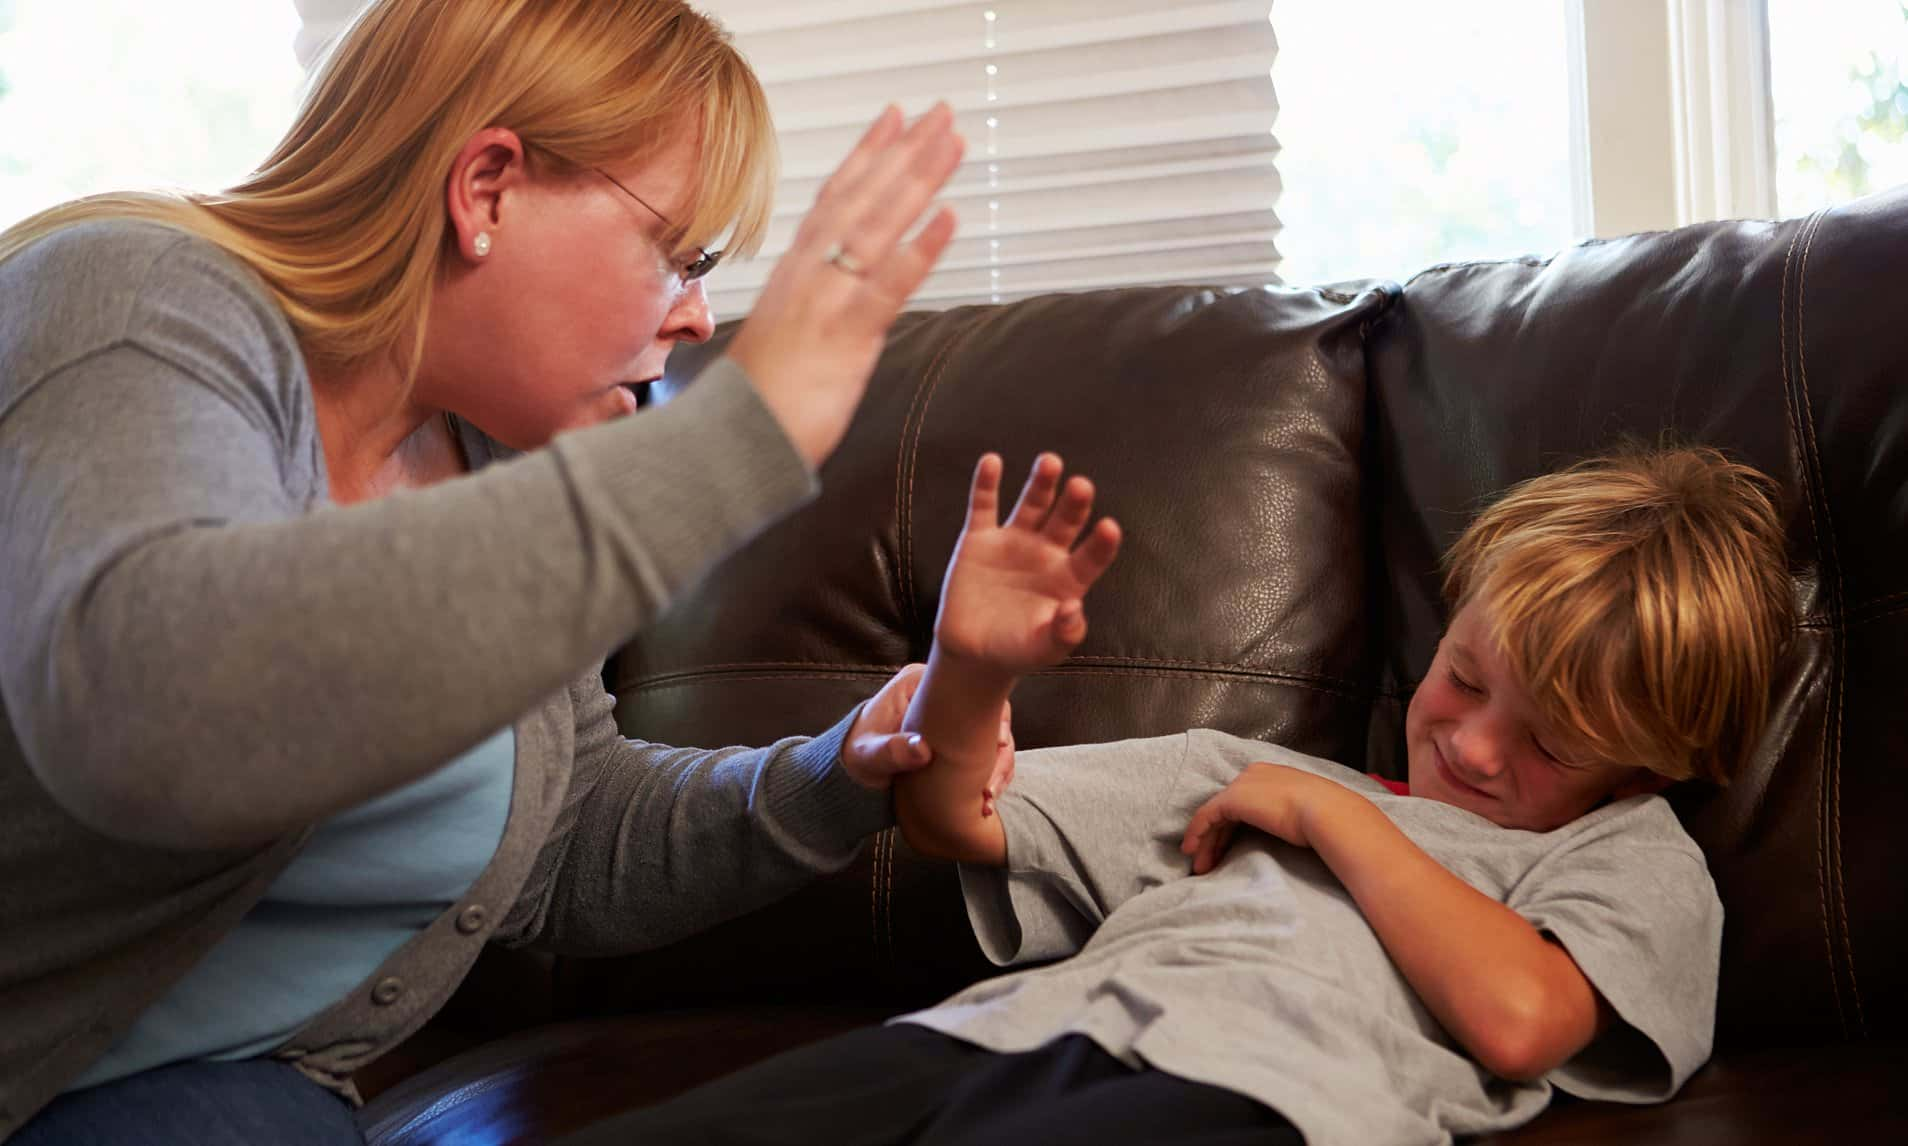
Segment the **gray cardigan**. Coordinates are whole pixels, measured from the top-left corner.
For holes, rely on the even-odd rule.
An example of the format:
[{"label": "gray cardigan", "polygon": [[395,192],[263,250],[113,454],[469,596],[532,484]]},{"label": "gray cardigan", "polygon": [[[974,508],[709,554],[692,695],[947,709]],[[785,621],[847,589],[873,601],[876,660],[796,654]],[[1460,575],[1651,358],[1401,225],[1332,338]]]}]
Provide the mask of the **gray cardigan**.
[{"label": "gray cardigan", "polygon": [[261,281],[209,243],[154,224],[115,222],[69,227],[0,265],[0,1015],[0,1141],[52,1098],[247,912],[322,818],[430,772],[514,718],[517,773],[499,851],[468,893],[345,999],[307,1025],[278,1053],[347,1095],[350,1073],[407,1036],[443,1004],[487,940],[585,954],[658,946],[783,894],[813,874],[846,866],[865,835],[891,822],[887,798],[855,785],[838,766],[847,719],[820,738],[709,752],[631,742],[620,736],[596,666],[698,576],[768,523],[814,495],[815,479],[733,363],[717,364],[674,403],[514,456],[461,426],[477,474],[342,509],[329,501],[308,376],[289,323]]}]

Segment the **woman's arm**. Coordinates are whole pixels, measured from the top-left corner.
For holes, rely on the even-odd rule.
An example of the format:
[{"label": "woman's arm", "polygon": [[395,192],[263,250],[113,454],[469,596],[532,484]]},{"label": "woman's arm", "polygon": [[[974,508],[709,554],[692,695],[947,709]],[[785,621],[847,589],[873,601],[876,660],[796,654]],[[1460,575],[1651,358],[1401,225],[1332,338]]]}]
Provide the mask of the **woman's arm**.
[{"label": "woman's arm", "polygon": [[0,422],[0,675],[8,727],[39,782],[72,815],[108,836],[181,849],[250,846],[279,836],[427,774],[548,697],[657,613],[683,585],[813,491],[812,477],[736,368],[703,378],[671,406],[569,436],[548,449],[459,480],[354,506],[307,512],[314,443],[292,404],[296,375],[278,388],[258,375],[203,376],[131,345],[93,355],[46,380]]},{"label": "woman's arm", "polygon": [[574,767],[562,803],[522,892],[497,933],[499,941],[579,955],[619,954],[663,945],[780,898],[822,873],[837,871],[852,861],[865,838],[893,822],[887,793],[858,784],[841,763],[854,712],[816,737],[787,737],[763,748],[678,748],[626,739],[616,724],[613,701],[595,674],[585,674],[568,689],[575,723]]}]

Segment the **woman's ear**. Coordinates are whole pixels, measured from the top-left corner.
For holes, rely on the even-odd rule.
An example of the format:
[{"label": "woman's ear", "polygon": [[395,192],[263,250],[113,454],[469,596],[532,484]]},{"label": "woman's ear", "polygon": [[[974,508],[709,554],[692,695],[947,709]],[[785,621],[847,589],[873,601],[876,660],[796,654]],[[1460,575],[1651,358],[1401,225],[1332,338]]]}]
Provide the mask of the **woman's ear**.
[{"label": "woman's ear", "polygon": [[487,127],[473,134],[453,160],[446,188],[448,218],[455,234],[460,252],[471,262],[481,261],[495,245],[506,241],[504,203],[507,196],[520,189],[527,178],[525,147],[515,132],[503,127]]}]

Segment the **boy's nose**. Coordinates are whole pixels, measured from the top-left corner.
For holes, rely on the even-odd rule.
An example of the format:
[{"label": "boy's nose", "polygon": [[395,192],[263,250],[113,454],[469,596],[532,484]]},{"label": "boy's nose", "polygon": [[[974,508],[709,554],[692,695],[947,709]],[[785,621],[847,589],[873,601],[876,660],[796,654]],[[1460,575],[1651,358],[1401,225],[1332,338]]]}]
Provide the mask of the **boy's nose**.
[{"label": "boy's nose", "polygon": [[1455,731],[1451,742],[1456,758],[1450,762],[1458,772],[1461,779],[1492,779],[1503,771],[1505,759],[1500,740],[1487,729],[1480,729],[1473,726],[1462,726]]}]

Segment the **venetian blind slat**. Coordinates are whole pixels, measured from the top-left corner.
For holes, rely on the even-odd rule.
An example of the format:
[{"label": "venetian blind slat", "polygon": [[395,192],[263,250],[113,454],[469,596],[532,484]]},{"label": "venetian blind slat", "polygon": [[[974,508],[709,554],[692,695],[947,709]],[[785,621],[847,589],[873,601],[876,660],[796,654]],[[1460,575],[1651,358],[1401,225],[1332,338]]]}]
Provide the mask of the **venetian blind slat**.
[{"label": "venetian blind slat", "polygon": [[1277,49],[1266,0],[995,0],[994,4],[935,0],[709,0],[699,6],[723,21],[762,78],[776,116],[783,159],[777,205],[764,250],[754,261],[724,266],[707,284],[721,316],[744,314],[824,181],[885,103],[895,102],[911,117],[946,99],[968,144],[966,159],[943,195],[962,220],[956,239],[912,304],[933,306],[1012,299],[1047,291],[1161,283],[1258,284],[1276,281],[1279,184],[1272,127],[1278,107],[1269,72]]}]

